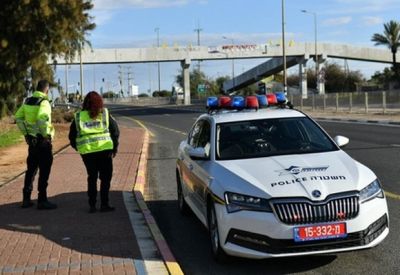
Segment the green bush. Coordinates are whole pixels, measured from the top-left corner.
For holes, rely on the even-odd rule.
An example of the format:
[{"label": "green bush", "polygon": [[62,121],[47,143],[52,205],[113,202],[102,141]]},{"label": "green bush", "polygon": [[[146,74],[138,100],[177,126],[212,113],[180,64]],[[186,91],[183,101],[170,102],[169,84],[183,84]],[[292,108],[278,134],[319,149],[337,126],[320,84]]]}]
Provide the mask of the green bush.
[{"label": "green bush", "polygon": [[73,109],[69,110],[61,108],[54,108],[52,112],[52,122],[55,123],[68,123],[73,121],[75,109],[74,111]]},{"label": "green bush", "polygon": [[0,132],[0,148],[8,146],[19,143],[20,142],[23,140],[23,137],[20,131],[15,127],[9,127],[11,128],[1,129]]}]

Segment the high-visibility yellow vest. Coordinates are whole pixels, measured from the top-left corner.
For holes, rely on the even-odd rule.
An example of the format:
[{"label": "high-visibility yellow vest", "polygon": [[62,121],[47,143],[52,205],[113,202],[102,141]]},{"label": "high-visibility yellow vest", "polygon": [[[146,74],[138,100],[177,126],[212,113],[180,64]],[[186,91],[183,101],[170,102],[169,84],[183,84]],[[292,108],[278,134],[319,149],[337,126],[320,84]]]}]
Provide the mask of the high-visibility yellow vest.
[{"label": "high-visibility yellow vest", "polygon": [[32,96],[26,99],[21,107],[17,111],[15,115],[17,125],[24,136],[28,135],[36,137],[40,134],[44,137],[54,137],[54,128],[51,122],[51,106],[48,99],[47,95],[44,93],[39,91],[35,91]]},{"label": "high-visibility yellow vest", "polygon": [[80,154],[85,154],[97,152],[107,150],[113,150],[113,142],[110,135],[109,130],[109,116],[108,111],[105,107],[101,113],[94,119],[91,118],[88,111],[85,110],[75,113],[75,121],[77,132],[77,136],[76,141],[77,149]]}]

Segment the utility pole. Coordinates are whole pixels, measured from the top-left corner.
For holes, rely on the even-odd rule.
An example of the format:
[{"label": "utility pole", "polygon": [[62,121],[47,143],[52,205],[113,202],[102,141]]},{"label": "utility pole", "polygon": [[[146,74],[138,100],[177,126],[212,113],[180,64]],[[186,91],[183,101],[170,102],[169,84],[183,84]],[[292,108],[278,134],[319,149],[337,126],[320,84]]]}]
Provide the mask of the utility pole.
[{"label": "utility pole", "polygon": [[119,72],[119,79],[121,90],[120,89],[120,94],[123,95],[123,66],[119,65],[118,64],[119,69],[118,74]]},{"label": "utility pole", "polygon": [[[202,30],[200,27],[200,25],[198,21],[198,26],[195,30],[194,28],[194,31],[197,32],[197,45],[199,48],[200,50],[200,33]],[[199,59],[198,64],[198,70],[200,74],[200,62],[201,62]]]},{"label": "utility pole", "polygon": [[[68,100],[68,61],[66,57],[65,72],[65,96],[67,97],[66,100]],[[63,102],[65,99],[66,98],[62,98]]]},{"label": "utility pole", "polygon": [[128,85],[128,93],[132,96],[131,92],[132,90],[131,91],[132,87],[131,88],[132,83],[131,85],[131,80],[133,80],[133,77],[130,76],[133,75],[131,71],[131,67],[129,65],[128,67],[128,73],[127,71],[128,79],[127,77]]},{"label": "utility pole", "polygon": [[96,77],[95,68],[95,64],[93,64],[93,86],[94,84],[93,88],[94,86],[93,90],[96,91]]}]

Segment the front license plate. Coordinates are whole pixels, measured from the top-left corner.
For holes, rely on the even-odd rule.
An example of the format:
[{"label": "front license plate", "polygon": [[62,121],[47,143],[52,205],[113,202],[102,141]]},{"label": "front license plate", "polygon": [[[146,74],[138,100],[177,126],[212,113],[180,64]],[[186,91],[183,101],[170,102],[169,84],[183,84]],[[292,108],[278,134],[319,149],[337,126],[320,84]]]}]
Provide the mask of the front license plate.
[{"label": "front license plate", "polygon": [[295,227],[294,230],[294,241],[297,242],[316,240],[335,238],[342,238],[347,236],[346,227],[346,223],[335,223],[333,224],[326,224],[309,226]]}]

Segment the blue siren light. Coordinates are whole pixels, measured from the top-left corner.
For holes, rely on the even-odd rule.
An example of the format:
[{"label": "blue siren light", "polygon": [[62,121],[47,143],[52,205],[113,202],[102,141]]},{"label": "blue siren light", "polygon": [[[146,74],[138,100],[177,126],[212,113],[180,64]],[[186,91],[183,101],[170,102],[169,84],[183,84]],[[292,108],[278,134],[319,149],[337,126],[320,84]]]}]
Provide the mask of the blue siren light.
[{"label": "blue siren light", "polygon": [[235,109],[241,109],[245,108],[245,99],[241,96],[235,96],[235,98],[234,96],[231,104],[231,107]]},{"label": "blue siren light", "polygon": [[285,95],[284,92],[277,92],[275,93],[278,104],[286,103],[287,100]]},{"label": "blue siren light", "polygon": [[212,109],[218,108],[218,98],[216,97],[208,97],[207,100],[207,108]]},{"label": "blue siren light", "polygon": [[264,95],[258,95],[256,96],[258,101],[259,105],[260,108],[268,106],[268,102],[266,96]]}]

